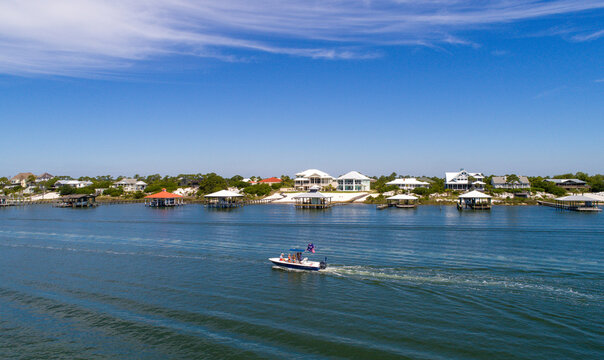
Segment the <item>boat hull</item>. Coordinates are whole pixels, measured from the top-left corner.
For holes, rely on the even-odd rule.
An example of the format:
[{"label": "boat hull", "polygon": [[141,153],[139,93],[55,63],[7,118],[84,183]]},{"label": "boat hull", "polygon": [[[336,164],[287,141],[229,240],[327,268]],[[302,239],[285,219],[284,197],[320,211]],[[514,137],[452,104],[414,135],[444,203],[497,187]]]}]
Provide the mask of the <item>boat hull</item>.
[{"label": "boat hull", "polygon": [[320,262],[316,262],[308,261],[301,263],[293,263],[285,261],[282,261],[278,258],[269,258],[269,260],[275,265],[279,267],[291,269],[311,271],[317,271],[321,270]]}]

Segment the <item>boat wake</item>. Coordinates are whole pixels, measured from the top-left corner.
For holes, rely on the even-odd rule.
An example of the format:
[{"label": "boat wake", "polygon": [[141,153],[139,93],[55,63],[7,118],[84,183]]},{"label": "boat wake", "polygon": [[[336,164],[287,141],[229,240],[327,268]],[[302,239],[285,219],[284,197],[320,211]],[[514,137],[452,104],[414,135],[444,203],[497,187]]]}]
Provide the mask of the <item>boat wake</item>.
[{"label": "boat wake", "polygon": [[498,290],[530,291],[560,296],[589,299],[593,300],[604,299],[604,294],[588,294],[569,287],[559,286],[555,284],[549,284],[541,277],[527,277],[499,276],[471,271],[450,269],[450,271],[420,271],[411,269],[365,266],[354,266],[332,265],[321,272],[327,275],[361,281],[368,281],[413,286],[425,285],[459,287],[465,287],[475,289],[480,288]]}]

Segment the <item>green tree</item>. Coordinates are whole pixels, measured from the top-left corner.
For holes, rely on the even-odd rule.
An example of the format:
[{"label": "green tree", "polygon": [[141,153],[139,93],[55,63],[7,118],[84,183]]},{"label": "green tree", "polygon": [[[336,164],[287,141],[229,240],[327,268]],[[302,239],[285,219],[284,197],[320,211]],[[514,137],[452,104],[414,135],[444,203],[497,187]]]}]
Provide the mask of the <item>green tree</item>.
[{"label": "green tree", "polygon": [[37,178],[33,175],[29,175],[26,181],[28,183],[26,184],[31,184],[35,183],[36,179]]},{"label": "green tree", "polygon": [[229,187],[226,180],[220,176],[214,173],[209,173],[204,176],[200,183],[198,194],[199,195],[207,194],[226,189]]},{"label": "green tree", "polygon": [[270,185],[266,184],[257,184],[253,185],[250,185],[242,190],[248,194],[259,196],[264,196],[269,195],[272,191],[272,189]]},{"label": "green tree", "polygon": [[506,175],[506,181],[508,184],[512,184],[518,182],[520,182],[520,180],[518,176],[514,174],[509,174],[511,175]]},{"label": "green tree", "polygon": [[66,195],[74,194],[76,189],[71,186],[67,185],[64,185],[60,187],[59,193],[61,196]]}]

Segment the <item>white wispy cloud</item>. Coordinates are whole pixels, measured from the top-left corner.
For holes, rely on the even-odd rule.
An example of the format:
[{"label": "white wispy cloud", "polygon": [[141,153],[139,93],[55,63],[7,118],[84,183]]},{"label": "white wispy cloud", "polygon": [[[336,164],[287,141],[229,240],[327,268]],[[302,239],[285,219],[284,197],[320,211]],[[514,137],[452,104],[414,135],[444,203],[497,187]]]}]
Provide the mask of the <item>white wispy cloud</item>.
[{"label": "white wispy cloud", "polygon": [[[177,54],[212,57],[228,61],[237,57],[234,50],[240,50],[328,59],[372,58],[380,55],[374,49],[382,45],[457,46],[480,46],[474,42],[457,35],[462,31],[483,28],[490,25],[604,8],[604,0],[494,0],[490,1],[460,0],[427,0],[421,1],[399,0],[209,0],[186,1],[182,0],[2,0],[0,4],[0,73],[19,74],[35,73],[83,76],[127,69],[137,62]],[[588,41],[603,35],[593,32],[574,41]]]},{"label": "white wispy cloud", "polygon": [[582,42],[595,40],[599,38],[604,37],[604,30],[599,30],[601,31],[591,32],[592,33],[574,35],[571,39],[578,42]]}]

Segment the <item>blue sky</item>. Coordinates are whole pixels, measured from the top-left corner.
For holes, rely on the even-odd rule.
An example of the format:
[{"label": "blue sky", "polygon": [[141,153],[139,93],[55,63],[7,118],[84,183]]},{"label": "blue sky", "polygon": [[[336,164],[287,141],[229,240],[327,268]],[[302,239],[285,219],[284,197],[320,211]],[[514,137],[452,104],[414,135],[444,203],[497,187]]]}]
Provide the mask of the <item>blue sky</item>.
[{"label": "blue sky", "polygon": [[493,174],[515,173],[549,175],[566,172],[604,173],[604,1],[437,1],[302,1],[125,1],[118,4],[93,0],[21,1],[10,0],[0,3],[0,118],[2,126],[0,177],[27,171],[71,175],[111,175],[202,173],[213,171],[223,175],[268,176],[294,173],[309,168],[318,168],[337,176],[353,169],[371,175],[394,172],[413,175],[439,175],[462,168]]}]

